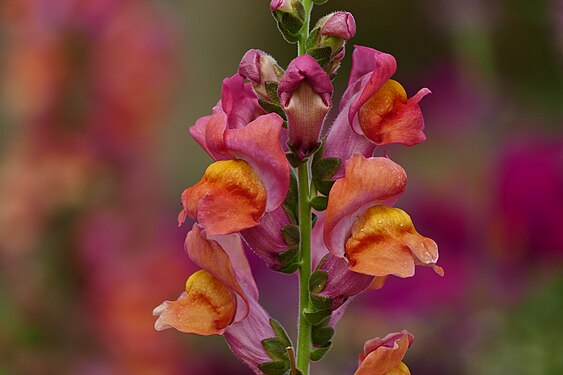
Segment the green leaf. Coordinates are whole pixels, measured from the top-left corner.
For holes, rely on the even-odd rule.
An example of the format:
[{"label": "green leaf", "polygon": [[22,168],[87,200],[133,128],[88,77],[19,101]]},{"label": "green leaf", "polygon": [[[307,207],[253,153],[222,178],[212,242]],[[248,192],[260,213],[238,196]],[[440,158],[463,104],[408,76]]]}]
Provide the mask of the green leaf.
[{"label": "green leaf", "polygon": [[317,294],[321,292],[326,286],[326,284],[328,280],[328,273],[324,271],[320,271],[318,270],[314,272],[311,275],[309,282],[309,291],[314,294]]},{"label": "green leaf", "polygon": [[312,341],[314,345],[319,346],[323,346],[329,342],[330,341],[334,334],[334,329],[331,327],[313,327],[312,330]]},{"label": "green leaf", "polygon": [[289,361],[271,361],[273,362],[268,362],[258,365],[259,370],[263,372],[264,374],[269,375],[284,375],[290,368]]},{"label": "green leaf", "polygon": [[324,309],[326,310],[322,310],[313,312],[304,312],[304,314],[306,318],[313,326],[317,326],[323,324],[326,319],[330,317],[331,313],[331,309]]},{"label": "green leaf", "polygon": [[318,26],[311,31],[306,41],[306,49],[307,51],[316,47],[320,41],[320,34],[319,36],[320,29]]},{"label": "green leaf", "polygon": [[313,2],[317,5],[322,5],[328,2],[328,0],[313,0]]},{"label": "green leaf", "polygon": [[290,246],[294,246],[299,245],[300,239],[300,237],[299,226],[292,224],[284,226],[281,230],[283,238],[287,245]]},{"label": "green leaf", "polygon": [[316,196],[310,201],[311,207],[318,211],[322,211],[326,210],[328,203],[328,198],[325,196]]},{"label": "green leaf", "polygon": [[274,319],[270,317],[270,324],[272,328],[277,336],[285,346],[286,347],[292,346],[291,341],[288,336],[285,330],[281,324]]},{"label": "green leaf", "polygon": [[262,340],[262,345],[268,355],[274,360],[279,360],[283,361],[288,360],[287,349],[286,351],[287,346],[278,338],[270,338]]},{"label": "green leaf", "polygon": [[325,355],[331,348],[332,346],[332,342],[329,342],[324,346],[315,349],[311,351],[310,355],[310,359],[313,361],[318,361],[322,359]]},{"label": "green leaf", "polygon": [[[300,35],[295,33],[293,33],[286,29],[281,22],[277,22],[278,29],[282,35],[285,40],[289,43],[293,44],[298,42],[300,39]],[[274,16],[276,19],[278,18]]]}]

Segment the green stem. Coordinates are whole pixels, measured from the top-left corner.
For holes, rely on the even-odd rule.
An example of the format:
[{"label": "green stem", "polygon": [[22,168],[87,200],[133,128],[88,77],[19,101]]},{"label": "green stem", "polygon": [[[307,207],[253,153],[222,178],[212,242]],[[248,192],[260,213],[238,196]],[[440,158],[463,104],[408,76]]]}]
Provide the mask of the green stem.
[{"label": "green stem", "polygon": [[[297,368],[304,375],[309,375],[309,370],[311,343],[311,325],[305,316],[305,312],[309,310],[310,302],[309,287],[309,283],[311,272],[311,225],[310,186],[308,167],[309,161],[298,167],[299,224],[300,228],[300,249],[301,259],[299,271],[299,305],[298,328],[297,359]],[[309,35],[310,23],[310,18],[312,7],[312,0],[302,0],[305,11],[305,21],[298,44],[298,55],[306,54],[306,41]]]},{"label": "green stem", "polygon": [[311,324],[305,317],[305,312],[309,310],[310,301],[309,288],[309,281],[311,273],[311,209],[309,201],[309,182],[308,163],[305,163],[298,168],[299,216],[301,264],[299,270],[299,306],[298,329],[297,362],[297,368],[305,375],[309,375],[309,365],[311,345]]},{"label": "green stem", "polygon": [[310,18],[312,7],[312,0],[302,0],[303,5],[305,10],[305,20],[304,25],[301,31],[301,37],[299,42],[298,40],[298,55],[306,54],[306,41],[309,35],[310,25]]}]

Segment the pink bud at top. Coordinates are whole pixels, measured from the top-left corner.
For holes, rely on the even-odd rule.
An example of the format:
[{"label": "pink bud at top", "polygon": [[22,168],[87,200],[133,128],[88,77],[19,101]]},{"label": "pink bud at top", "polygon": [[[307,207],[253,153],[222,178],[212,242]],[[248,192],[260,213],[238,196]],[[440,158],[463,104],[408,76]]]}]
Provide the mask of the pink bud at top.
[{"label": "pink bud at top", "polygon": [[290,0],[272,0],[270,4],[270,9],[273,11],[290,11],[292,8],[292,1]]},{"label": "pink bud at top", "polygon": [[320,28],[320,34],[324,36],[330,36],[337,37],[346,41],[354,37],[356,30],[356,25],[355,20],[352,14],[348,12],[335,12],[325,17],[325,21],[324,25]]},{"label": "pink bud at top", "polygon": [[314,58],[309,55],[301,55],[291,62],[280,82],[278,92],[280,99],[280,103],[288,118],[289,144],[299,158],[306,158],[317,146],[322,125],[331,105],[331,98],[333,90],[332,84],[328,75]]}]

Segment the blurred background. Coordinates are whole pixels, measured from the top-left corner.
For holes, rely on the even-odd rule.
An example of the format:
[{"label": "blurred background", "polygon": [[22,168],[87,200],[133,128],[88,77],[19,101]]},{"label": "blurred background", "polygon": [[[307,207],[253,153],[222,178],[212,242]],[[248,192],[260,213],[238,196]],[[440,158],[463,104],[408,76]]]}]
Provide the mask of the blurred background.
[{"label": "blurred background", "polygon": [[[83,374],[87,375],[246,374],[251,372],[232,355],[221,337],[202,338],[170,331],[154,332],[151,310],[165,299],[176,299],[193,268],[182,249],[188,226],[175,227],[181,191],[199,180],[210,159],[189,136],[188,127],[210,111],[219,98],[222,79],[235,73],[245,51],[254,47],[268,52],[284,67],[295,54],[295,46],[286,44],[278,33],[266,0],[5,0],[0,3],[0,375]],[[442,280],[429,269],[418,269],[414,279],[391,279],[382,290],[359,296],[337,327],[333,350],[313,369],[316,374],[353,374],[364,340],[406,328],[417,337],[405,360],[413,374],[563,374],[563,228],[563,2],[559,0],[431,0],[361,1],[331,0],[314,10],[313,20],[333,10],[350,10],[356,17],[358,33],[351,43],[365,45],[393,54],[399,62],[396,77],[411,95],[424,86],[434,92],[422,101],[428,141],[416,147],[391,146],[383,150],[407,169],[410,185],[397,205],[410,213],[419,231],[437,241],[446,275]],[[250,254],[264,306],[294,334],[297,284],[294,276],[275,275]],[[335,104],[345,87],[350,67],[349,53],[335,81]]]}]

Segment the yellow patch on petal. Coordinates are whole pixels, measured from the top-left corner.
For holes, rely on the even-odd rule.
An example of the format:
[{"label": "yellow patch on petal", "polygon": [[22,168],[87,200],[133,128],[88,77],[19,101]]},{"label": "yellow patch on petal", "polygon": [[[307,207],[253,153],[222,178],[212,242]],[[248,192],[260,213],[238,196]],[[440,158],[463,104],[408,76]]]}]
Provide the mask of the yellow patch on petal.
[{"label": "yellow patch on petal", "polygon": [[159,317],[155,325],[156,330],[160,330],[172,327],[184,333],[192,333],[201,335],[222,334],[225,328],[233,321],[236,311],[236,298],[233,292],[211,274],[203,269],[190,276],[186,283],[186,292],[178,300],[165,302],[154,311]]},{"label": "yellow patch on petal", "polygon": [[210,235],[233,233],[257,225],[266,208],[267,193],[260,177],[248,163],[242,160],[217,161],[208,167],[201,181],[192,187],[185,190],[182,199],[187,214],[201,223]]},{"label": "yellow patch on petal", "polygon": [[401,362],[398,366],[387,372],[383,375],[411,375],[410,371],[404,362]]},{"label": "yellow patch on petal", "polygon": [[395,275],[401,277],[409,277],[414,275],[414,264],[432,266],[438,274],[444,274],[440,267],[436,266],[438,255],[437,245],[432,239],[421,236],[416,230],[409,215],[400,209],[378,205],[370,208],[362,215],[357,218],[351,229],[351,235],[346,244],[346,252],[352,271],[375,276]]},{"label": "yellow patch on petal", "polygon": [[407,104],[407,93],[400,83],[394,80],[389,80],[359,109],[359,118],[360,126],[365,136],[375,143],[382,143],[385,131],[386,119],[396,113],[401,106]]}]

